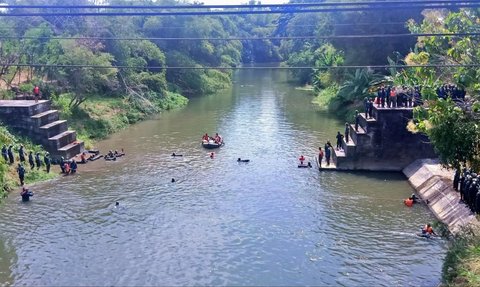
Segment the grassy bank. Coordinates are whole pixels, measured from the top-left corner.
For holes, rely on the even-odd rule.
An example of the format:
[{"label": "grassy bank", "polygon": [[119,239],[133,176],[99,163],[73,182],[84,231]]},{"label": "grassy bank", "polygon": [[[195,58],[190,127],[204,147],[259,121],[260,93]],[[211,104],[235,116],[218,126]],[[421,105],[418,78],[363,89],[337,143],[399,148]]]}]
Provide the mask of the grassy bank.
[{"label": "grassy bank", "polygon": [[78,138],[84,141],[87,148],[92,147],[94,140],[102,139],[115,132],[125,128],[132,124],[136,123],[147,118],[156,113],[185,106],[188,102],[187,98],[175,93],[168,92],[165,96],[158,100],[152,102],[148,101],[139,102],[125,97],[92,97],[76,108],[71,108],[69,105],[72,97],[68,94],[63,94],[52,98],[53,106],[60,110],[61,118],[68,120],[69,127],[77,131]]},{"label": "grassy bank", "polygon": [[[12,145],[13,147],[15,158],[15,163],[11,165],[6,162],[1,156],[0,159],[0,198],[4,198],[8,192],[20,187],[20,184],[17,172],[17,168],[19,161],[18,149],[23,143],[25,152],[33,151],[34,153],[39,152],[42,157],[42,165],[43,163],[43,156],[45,152],[40,145],[35,145],[25,138],[13,135],[6,127],[0,126],[0,149],[4,144],[8,146]],[[47,173],[44,166],[42,168],[31,170],[26,161],[23,165],[24,165],[26,171],[25,176],[25,185],[54,178],[57,174],[55,170],[51,171]]]},{"label": "grassy bank", "polygon": [[478,227],[474,230],[469,230],[455,237],[452,241],[446,256],[443,267],[443,279],[447,287],[448,286],[480,286],[480,231]]},{"label": "grassy bank", "polygon": [[338,96],[340,88],[337,84],[333,84],[321,90],[317,94],[317,95],[312,101],[312,103],[319,106],[321,110],[326,110],[337,116],[338,118],[347,122],[352,122],[355,114],[355,110],[362,112],[363,110],[363,102],[358,100],[350,101],[346,101]]}]

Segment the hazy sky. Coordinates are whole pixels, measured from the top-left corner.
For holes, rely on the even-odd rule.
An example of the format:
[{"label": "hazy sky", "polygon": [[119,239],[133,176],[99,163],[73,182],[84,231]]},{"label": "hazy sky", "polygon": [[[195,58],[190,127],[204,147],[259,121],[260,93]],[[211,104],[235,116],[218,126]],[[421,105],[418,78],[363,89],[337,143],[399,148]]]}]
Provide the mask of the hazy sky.
[{"label": "hazy sky", "polygon": [[[206,5],[226,5],[243,4],[248,2],[248,0],[200,0],[200,2],[202,2]],[[261,3],[264,4],[282,4],[288,2],[288,0],[261,0]],[[259,0],[255,0],[257,1]]]}]

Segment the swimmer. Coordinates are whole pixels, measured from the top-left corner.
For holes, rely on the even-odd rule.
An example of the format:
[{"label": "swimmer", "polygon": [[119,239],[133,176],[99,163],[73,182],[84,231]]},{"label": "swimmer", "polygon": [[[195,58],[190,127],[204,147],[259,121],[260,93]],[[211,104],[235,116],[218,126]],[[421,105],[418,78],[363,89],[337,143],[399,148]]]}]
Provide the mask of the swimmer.
[{"label": "swimmer", "polygon": [[119,202],[116,202],[115,204],[115,208],[119,207]]},{"label": "swimmer", "polygon": [[171,180],[172,183],[175,183],[176,181],[173,177]]},{"label": "swimmer", "polygon": [[172,156],[175,157],[181,157],[184,155],[175,154],[177,153],[172,153]]},{"label": "swimmer", "polygon": [[210,154],[210,158],[213,159],[214,157],[214,152],[211,152]]}]

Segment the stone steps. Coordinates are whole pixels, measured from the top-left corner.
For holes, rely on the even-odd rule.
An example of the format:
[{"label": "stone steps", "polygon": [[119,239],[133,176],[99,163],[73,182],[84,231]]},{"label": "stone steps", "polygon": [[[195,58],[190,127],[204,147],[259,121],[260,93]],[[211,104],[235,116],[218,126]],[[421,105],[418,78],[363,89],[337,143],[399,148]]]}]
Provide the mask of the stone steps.
[{"label": "stone steps", "polygon": [[31,116],[31,118],[35,123],[35,127],[40,127],[48,124],[49,123],[59,120],[59,114],[57,110],[50,110]]},{"label": "stone steps", "polygon": [[58,110],[51,110],[51,102],[46,100],[41,100],[37,102],[30,100],[0,100],[0,120],[17,132],[32,139],[33,142],[44,145],[45,149],[50,152],[54,160],[62,156],[67,159],[71,158],[84,151],[84,142],[76,140],[76,131],[68,131],[67,120],[60,120]]},{"label": "stone steps", "polygon": [[355,126],[352,124],[350,127],[350,137],[354,144],[358,146],[359,145],[364,145],[370,142],[370,137],[364,129],[359,125],[358,130],[359,131],[355,131]]},{"label": "stone steps", "polygon": [[342,147],[344,152],[346,156],[354,156],[356,148],[356,144],[354,142],[352,138],[350,138],[348,142],[345,141],[345,137],[342,141]]},{"label": "stone steps", "polygon": [[49,146],[58,150],[62,147],[67,145],[75,141],[76,141],[76,131],[70,130],[68,130],[64,132],[52,137],[48,138],[49,144]]},{"label": "stone steps", "polygon": [[57,135],[64,132],[68,130],[67,121],[65,120],[57,120],[46,125],[42,126],[39,128],[42,134],[47,138]]},{"label": "stone steps", "polygon": [[70,159],[83,152],[84,148],[84,142],[82,141],[75,141],[71,143],[62,147],[57,150],[58,156],[62,156],[66,159]]}]

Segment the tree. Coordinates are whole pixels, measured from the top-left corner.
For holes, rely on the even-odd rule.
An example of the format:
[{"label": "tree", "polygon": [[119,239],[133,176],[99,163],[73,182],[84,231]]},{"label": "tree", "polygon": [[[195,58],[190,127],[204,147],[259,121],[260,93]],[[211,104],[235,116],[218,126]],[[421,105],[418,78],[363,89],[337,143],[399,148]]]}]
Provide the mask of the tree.
[{"label": "tree", "polygon": [[117,70],[112,65],[113,57],[111,54],[99,52],[95,53],[86,47],[78,44],[75,40],[65,40],[61,42],[63,53],[58,59],[58,64],[63,65],[72,65],[101,66],[106,68],[76,67],[68,67],[62,68],[58,74],[58,78],[65,86],[69,86],[73,96],[69,106],[75,108],[85,101],[88,97],[108,90],[117,85],[116,76]]}]

